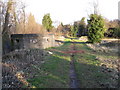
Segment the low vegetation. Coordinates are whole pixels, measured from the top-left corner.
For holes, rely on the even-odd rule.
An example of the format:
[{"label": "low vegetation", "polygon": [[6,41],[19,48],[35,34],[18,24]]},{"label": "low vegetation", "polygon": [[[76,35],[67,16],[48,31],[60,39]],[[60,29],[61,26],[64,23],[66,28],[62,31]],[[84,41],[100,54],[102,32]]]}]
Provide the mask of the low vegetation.
[{"label": "low vegetation", "polygon": [[[70,78],[69,76],[70,72],[70,63],[72,54],[70,53],[71,51],[75,54],[73,58],[74,58],[75,62],[75,70],[77,74],[77,78],[79,82],[79,87],[84,88],[114,88],[118,87],[118,67],[119,63],[118,58],[118,54],[120,53],[117,49],[119,48],[120,42],[108,42],[108,40],[103,43],[101,42],[103,37],[110,38],[120,38],[120,20],[117,19],[112,21],[107,20],[97,13],[97,3],[93,5],[94,7],[94,14],[89,14],[89,19],[86,24],[84,16],[80,21],[76,21],[71,24],[64,25],[61,21],[58,26],[59,27],[54,27],[53,24],[57,23],[52,20],[49,13],[44,15],[42,21],[42,25],[36,22],[34,15],[33,16],[31,12],[28,16],[25,12],[25,7],[26,7],[23,3],[16,0],[7,0],[5,2],[0,1],[1,7],[1,16],[2,14],[1,22],[3,30],[1,30],[3,39],[2,43],[3,55],[2,60],[3,58],[2,64],[3,66],[2,71],[3,79],[2,84],[3,82],[3,88],[12,88],[16,87],[31,88],[70,88]],[[45,49],[34,49],[11,51],[13,45],[11,41],[11,34],[39,34],[43,35],[54,34],[56,39],[60,37],[66,38],[62,41],[56,40],[58,44],[57,47],[53,47]],[[46,42],[51,42],[47,38]],[[88,38],[81,38],[84,36]],[[19,39],[18,42],[19,44]]]},{"label": "low vegetation", "polygon": [[[117,87],[117,78],[118,80],[117,74],[117,70],[112,63],[109,63],[109,60],[111,60],[111,62],[117,61],[117,55],[115,55],[107,53],[100,51],[99,52],[94,50],[91,48],[90,48],[84,43],[81,44],[82,41],[81,41],[74,39],[73,40],[69,39],[65,39],[66,43],[59,47],[55,47],[46,49],[48,51],[52,52],[52,54],[45,57],[45,63],[41,65],[40,66],[40,73],[38,73],[38,77],[31,79],[28,80],[33,86],[38,87],[42,87],[46,88],[47,87],[51,87],[68,88],[69,86],[69,70],[70,58],[70,54],[64,53],[59,52],[62,51],[70,51],[73,44],[70,43],[73,42],[79,42],[78,44],[74,44],[75,46],[75,50],[82,50],[86,52],[84,53],[76,53],[74,58],[75,60],[75,67],[77,75],[77,77],[79,81],[79,87],[84,88],[98,88],[96,87],[105,88],[112,88]],[[112,66],[114,67],[109,67]]]},{"label": "low vegetation", "polygon": [[[117,61],[118,56],[116,54],[115,56],[111,54],[112,55],[102,52],[97,52],[89,48],[85,45],[81,45],[77,44],[76,47],[77,50],[85,50],[85,53],[83,54],[76,54],[75,58],[76,62],[75,61],[76,71],[78,75],[78,78],[80,83],[80,87],[85,88],[85,87],[90,88],[94,88],[92,87],[96,88],[98,87],[103,88],[112,87],[110,88],[115,87],[116,87],[118,82],[119,81],[115,80],[119,78],[113,79],[115,76],[112,76],[113,73],[116,73],[117,76],[117,72],[116,69],[108,67],[108,63],[109,59],[111,60],[111,62]],[[108,59],[108,61],[107,61],[103,63],[104,59],[105,60]],[[109,69],[108,71],[107,73],[107,69]]]}]

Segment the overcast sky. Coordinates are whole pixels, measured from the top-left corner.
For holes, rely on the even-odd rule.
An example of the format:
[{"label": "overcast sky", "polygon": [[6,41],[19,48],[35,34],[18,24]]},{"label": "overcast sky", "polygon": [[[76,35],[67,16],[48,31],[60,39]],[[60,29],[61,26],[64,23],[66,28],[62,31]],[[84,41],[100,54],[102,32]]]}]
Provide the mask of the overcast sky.
[{"label": "overcast sky", "polygon": [[[62,24],[68,24],[81,19],[83,17],[89,18],[88,17],[88,15],[93,12],[93,9],[92,2],[96,0],[25,0],[26,6],[27,6],[26,9],[27,14],[29,12],[33,13],[33,14],[35,17],[37,22],[41,23],[42,21],[42,17],[43,19],[44,14],[49,13],[50,13],[51,17],[53,21],[59,21],[64,23]],[[120,0],[98,0],[99,4],[99,11],[101,15],[109,19],[110,20],[117,19],[118,17],[118,3]]]}]

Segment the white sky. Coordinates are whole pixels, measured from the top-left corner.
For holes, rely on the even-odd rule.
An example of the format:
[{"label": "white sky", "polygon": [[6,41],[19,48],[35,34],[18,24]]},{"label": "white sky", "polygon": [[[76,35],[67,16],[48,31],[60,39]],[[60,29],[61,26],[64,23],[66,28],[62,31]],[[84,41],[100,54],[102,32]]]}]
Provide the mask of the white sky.
[{"label": "white sky", "polygon": [[[26,11],[27,13],[30,12],[35,16],[37,22],[41,23],[42,21],[42,17],[43,19],[44,14],[49,13],[50,13],[52,20],[53,21],[59,21],[64,23],[62,24],[68,24],[81,19],[83,17],[84,17],[88,18],[88,14],[89,14],[93,11],[92,7],[91,3],[95,0],[25,0],[26,5],[27,7],[26,6]],[[102,15],[103,16],[109,19],[110,20],[117,19],[118,17],[118,3],[120,0],[98,0],[99,4],[99,11]]]}]

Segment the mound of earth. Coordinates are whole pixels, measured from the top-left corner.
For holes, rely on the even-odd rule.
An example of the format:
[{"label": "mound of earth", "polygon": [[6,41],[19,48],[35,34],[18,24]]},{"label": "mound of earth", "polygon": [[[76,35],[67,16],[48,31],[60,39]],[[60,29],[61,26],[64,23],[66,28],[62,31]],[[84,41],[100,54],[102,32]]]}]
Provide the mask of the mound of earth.
[{"label": "mound of earth", "polygon": [[5,88],[18,88],[27,87],[31,87],[31,86],[27,81],[28,78],[32,78],[35,77],[35,76],[37,72],[37,70],[32,67],[34,66],[38,66],[43,63],[44,63],[44,58],[47,54],[48,56],[48,52],[43,51],[45,50],[35,49],[30,49],[28,50],[22,50],[14,51],[4,56],[3,55],[2,62],[2,87]]}]

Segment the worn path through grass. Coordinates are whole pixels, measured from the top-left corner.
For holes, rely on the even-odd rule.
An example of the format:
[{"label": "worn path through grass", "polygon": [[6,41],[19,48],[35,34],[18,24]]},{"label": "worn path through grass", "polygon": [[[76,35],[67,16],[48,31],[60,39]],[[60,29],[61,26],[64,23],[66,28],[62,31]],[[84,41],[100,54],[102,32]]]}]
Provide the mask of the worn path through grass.
[{"label": "worn path through grass", "polygon": [[80,82],[79,87],[82,88],[97,88],[116,87],[117,85],[116,79],[113,79],[111,72],[113,72],[117,73],[115,72],[117,71],[111,68],[110,69],[112,71],[109,73],[102,69],[108,69],[109,69],[108,67],[104,66],[104,68],[101,65],[102,62],[96,57],[100,57],[104,59],[111,59],[111,57],[113,57],[112,60],[116,60],[117,56],[116,55],[112,55],[108,53],[102,52],[98,52],[91,49],[87,46],[85,42],[82,42],[76,39],[70,40],[72,39],[68,39],[64,40],[66,41],[62,46],[58,47],[54,47],[46,49],[46,51],[50,51],[49,55],[47,55],[44,59],[44,63],[37,67],[33,66],[33,68],[35,68],[39,71],[38,75],[34,78],[32,79],[28,79],[28,83],[29,81],[33,86],[41,88],[69,88],[69,84],[70,80],[69,76],[70,64],[70,53],[64,53],[62,52],[70,51],[72,47],[72,43],[74,42],[78,42],[76,43],[75,44],[75,50],[80,51],[78,50],[82,50],[86,53],[77,52],[74,57],[75,61],[75,69],[78,77],[77,78],[79,81]]}]

